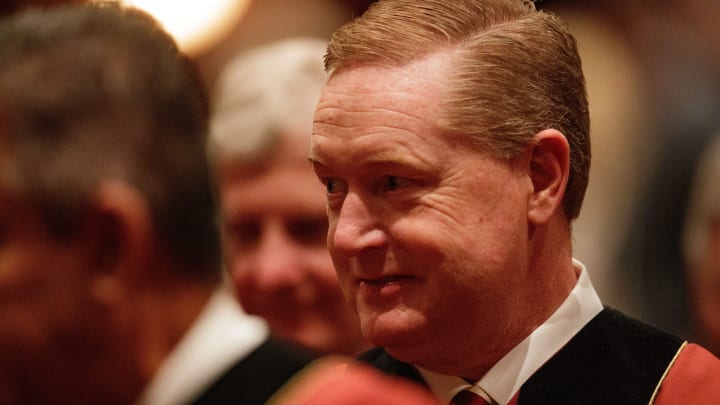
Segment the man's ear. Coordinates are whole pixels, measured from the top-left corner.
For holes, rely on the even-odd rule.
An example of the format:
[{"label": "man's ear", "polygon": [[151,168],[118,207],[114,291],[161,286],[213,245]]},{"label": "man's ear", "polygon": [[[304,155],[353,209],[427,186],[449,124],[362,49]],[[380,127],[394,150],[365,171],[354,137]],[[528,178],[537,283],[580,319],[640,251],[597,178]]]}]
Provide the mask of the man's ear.
[{"label": "man's ear", "polygon": [[123,301],[129,293],[146,281],[149,276],[148,271],[152,266],[153,254],[155,247],[154,228],[149,207],[140,192],[131,186],[119,181],[111,181],[101,185],[92,198],[85,224],[85,235],[89,237],[91,266],[96,270],[91,288],[97,299],[110,303]]},{"label": "man's ear", "polygon": [[564,135],[555,129],[546,129],[536,134],[531,147],[529,161],[529,172],[533,187],[528,203],[528,220],[536,226],[546,224],[554,216],[557,211],[562,209],[562,202],[569,176],[569,144]]}]

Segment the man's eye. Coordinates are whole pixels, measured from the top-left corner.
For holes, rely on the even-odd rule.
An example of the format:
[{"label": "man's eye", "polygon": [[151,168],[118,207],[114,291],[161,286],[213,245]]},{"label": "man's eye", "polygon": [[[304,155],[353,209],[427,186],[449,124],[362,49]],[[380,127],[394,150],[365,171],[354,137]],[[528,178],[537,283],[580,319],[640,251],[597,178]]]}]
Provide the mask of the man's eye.
[{"label": "man's eye", "polygon": [[262,234],[260,223],[256,221],[237,221],[239,222],[229,223],[226,226],[227,234],[230,239],[235,245],[243,247],[250,247],[258,244]]},{"label": "man's eye", "polygon": [[328,224],[327,216],[323,214],[324,215],[316,216],[301,217],[286,221],[286,226],[288,234],[293,238],[293,240],[305,246],[324,246],[326,243]]},{"label": "man's eye", "polygon": [[385,187],[386,189],[391,191],[393,190],[397,190],[399,187],[399,178],[396,176],[387,176],[386,180],[385,181]]},{"label": "man's eye", "polygon": [[325,184],[326,188],[326,192],[329,194],[334,194],[341,193],[345,191],[346,187],[344,183],[336,179],[332,178],[327,178],[323,180]]},{"label": "man's eye", "polygon": [[385,176],[382,181],[381,184],[382,191],[395,191],[407,186],[411,183],[409,180],[398,176],[394,176],[390,175],[391,176]]}]

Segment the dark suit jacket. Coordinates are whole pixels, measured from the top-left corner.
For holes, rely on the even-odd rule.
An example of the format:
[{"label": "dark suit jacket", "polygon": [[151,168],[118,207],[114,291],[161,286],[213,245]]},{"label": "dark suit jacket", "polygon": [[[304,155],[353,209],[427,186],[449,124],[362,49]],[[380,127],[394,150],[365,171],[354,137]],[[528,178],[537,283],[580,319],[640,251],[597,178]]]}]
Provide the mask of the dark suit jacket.
[{"label": "dark suit jacket", "polygon": [[[517,404],[621,404],[625,405],[648,404],[657,386],[682,344],[682,340],[627,317],[614,310],[606,308],[595,317],[569,342],[544,365],[521,387]],[[378,348],[365,353],[360,359],[389,374],[404,377],[423,385],[426,383],[413,366],[395,359],[382,349]]]},{"label": "dark suit jacket", "polygon": [[244,358],[237,363],[223,375],[198,398],[192,404],[201,405],[225,405],[229,404],[250,405],[263,405],[284,383],[314,359],[308,354],[295,349],[284,343],[275,340],[269,339]]}]

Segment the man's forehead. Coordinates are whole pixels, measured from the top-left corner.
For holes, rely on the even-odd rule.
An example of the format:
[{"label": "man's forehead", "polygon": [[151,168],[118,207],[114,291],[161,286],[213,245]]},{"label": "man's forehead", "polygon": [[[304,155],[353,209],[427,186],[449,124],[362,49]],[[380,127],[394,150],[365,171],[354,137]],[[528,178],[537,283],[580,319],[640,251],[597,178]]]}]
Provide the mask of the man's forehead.
[{"label": "man's forehead", "polygon": [[404,127],[407,131],[414,125],[426,124],[427,118],[435,118],[439,116],[440,103],[445,89],[445,73],[447,61],[436,56],[432,59],[419,61],[412,66],[404,66],[393,68],[383,66],[365,65],[337,71],[324,88],[314,115],[313,136],[323,136],[328,132],[346,132],[354,137],[357,133],[353,130],[368,131],[390,129],[396,127]]},{"label": "man's forehead", "polygon": [[[453,57],[452,51],[448,49],[428,53],[401,64],[368,62],[355,62],[341,67],[332,72],[325,86],[323,91],[336,85],[340,84],[352,87],[356,92],[361,93],[368,91],[374,91],[384,85],[385,89],[389,90],[401,88],[414,88],[427,77],[429,83],[437,82],[446,77],[450,70]],[[368,78],[380,78],[385,79],[380,81],[374,80],[368,80]]]}]

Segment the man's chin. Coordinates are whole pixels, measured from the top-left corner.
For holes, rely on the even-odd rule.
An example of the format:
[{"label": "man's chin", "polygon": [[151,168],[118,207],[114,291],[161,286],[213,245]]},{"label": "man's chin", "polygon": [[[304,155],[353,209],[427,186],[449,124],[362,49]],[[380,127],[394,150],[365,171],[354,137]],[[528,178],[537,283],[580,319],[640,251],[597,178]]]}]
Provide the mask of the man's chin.
[{"label": "man's chin", "polygon": [[366,338],[374,345],[386,348],[396,348],[396,350],[403,351],[421,341],[421,337],[424,333],[426,325],[424,318],[407,310],[394,309],[390,311],[363,317],[361,314],[362,331]]}]

